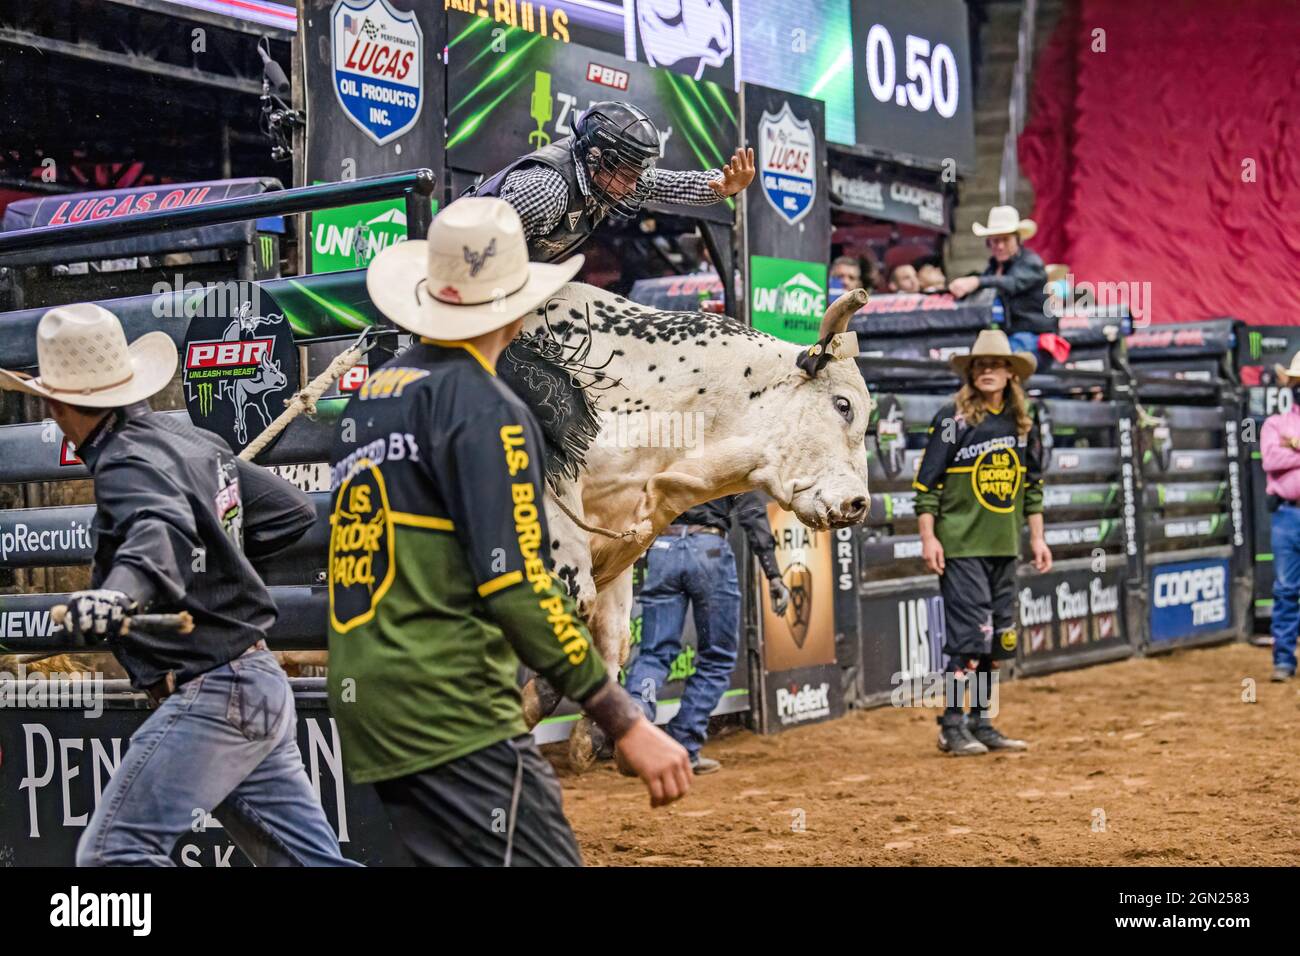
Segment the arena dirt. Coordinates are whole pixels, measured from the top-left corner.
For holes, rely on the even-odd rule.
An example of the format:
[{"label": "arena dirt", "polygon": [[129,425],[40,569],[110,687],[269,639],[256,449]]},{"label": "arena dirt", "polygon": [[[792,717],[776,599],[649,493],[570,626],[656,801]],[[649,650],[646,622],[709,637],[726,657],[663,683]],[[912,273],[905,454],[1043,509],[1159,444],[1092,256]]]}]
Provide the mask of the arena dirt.
[{"label": "arena dirt", "polygon": [[[1031,741],[1028,753],[956,758],[938,753],[934,712],[883,707],[767,738],[743,730],[710,743],[705,752],[724,762],[722,772],[698,779],[688,798],[653,812],[640,782],[621,777],[608,762],[579,777],[558,761],[567,809],[589,865],[842,865],[875,864],[1293,865],[1300,852],[1300,762],[1296,758],[1300,721],[1300,683],[1270,684],[1270,651],[1236,644],[1008,682],[1002,686],[1000,729]],[[1243,702],[1245,678],[1253,678],[1256,703]]]}]

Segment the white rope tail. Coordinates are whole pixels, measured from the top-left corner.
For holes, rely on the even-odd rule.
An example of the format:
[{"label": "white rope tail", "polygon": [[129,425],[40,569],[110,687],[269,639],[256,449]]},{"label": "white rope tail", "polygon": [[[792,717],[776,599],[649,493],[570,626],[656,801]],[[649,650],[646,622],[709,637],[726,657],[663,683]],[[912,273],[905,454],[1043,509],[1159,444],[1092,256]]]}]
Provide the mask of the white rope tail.
[{"label": "white rope tail", "polygon": [[242,460],[251,461],[263,450],[297,417],[305,412],[310,418],[316,414],[316,401],[346,372],[358,363],[367,351],[364,340],[360,340],[333,359],[329,366],[307,385],[285,401],[286,409],[238,455]]}]

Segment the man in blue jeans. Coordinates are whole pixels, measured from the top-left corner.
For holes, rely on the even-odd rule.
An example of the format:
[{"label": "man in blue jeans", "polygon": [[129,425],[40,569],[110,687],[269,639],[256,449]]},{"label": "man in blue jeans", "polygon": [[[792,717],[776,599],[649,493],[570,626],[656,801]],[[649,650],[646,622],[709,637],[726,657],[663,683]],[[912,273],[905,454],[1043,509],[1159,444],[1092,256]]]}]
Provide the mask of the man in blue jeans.
[{"label": "man in blue jeans", "polygon": [[[40,396],[93,477],[96,505],[91,589],[70,594],[63,626],[70,637],[107,644],[130,677],[157,708],[134,733],[77,846],[76,861],[79,866],[169,866],[175,842],[214,814],[233,840],[256,865],[344,865],[339,846],[306,774],[296,740],[296,715],[291,685],[263,639],[277,615],[271,597],[251,562],[273,556],[301,537],[315,517],[306,495],[266,470],[238,459],[220,437],[150,408],[146,400],[172,381],[178,350],[166,332],[150,332],[128,346],[118,318],[96,304],[78,304],[51,309],[37,324],[38,378],[0,370],[0,386]],[[122,629],[133,613],[187,611],[196,623],[192,633],[136,628]]]},{"label": "man in blue jeans", "polygon": [[687,680],[678,711],[664,729],[687,750],[695,775],[706,774],[720,769],[720,762],[700,755],[700,748],[707,738],[708,718],[727,689],[737,660],[741,603],[735,558],[727,537],[733,516],[738,520],[768,579],[773,611],[783,615],[790,593],[781,577],[774,553],[775,543],[762,500],[752,492],[707,502],[682,513],[647,551],[645,579],[640,594],[642,627],[639,651],[627,670],[625,686],[653,723],[657,714],[657,697],[674,660],[682,650],[682,634],[688,602],[692,609],[698,641],[694,672]]},{"label": "man in blue jeans", "polygon": [[1273,681],[1287,681],[1295,674],[1297,663],[1295,650],[1300,619],[1300,402],[1296,402],[1296,384],[1300,382],[1300,353],[1296,354],[1289,369],[1274,366],[1278,381],[1284,386],[1292,387],[1292,403],[1286,411],[1268,417],[1263,424],[1260,437],[1261,463],[1266,476],[1266,489],[1272,511],[1271,532],[1274,577],[1271,628],[1273,639]]}]

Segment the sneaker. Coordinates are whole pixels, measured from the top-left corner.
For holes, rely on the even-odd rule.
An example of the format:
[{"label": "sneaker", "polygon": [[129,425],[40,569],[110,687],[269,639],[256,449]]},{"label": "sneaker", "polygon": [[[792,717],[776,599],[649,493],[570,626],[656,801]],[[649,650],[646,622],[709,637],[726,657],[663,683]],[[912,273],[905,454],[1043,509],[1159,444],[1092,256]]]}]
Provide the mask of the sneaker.
[{"label": "sneaker", "polygon": [[1282,666],[1279,665],[1274,667],[1271,677],[1271,682],[1285,682],[1293,678],[1294,672]]},{"label": "sneaker", "polygon": [[972,736],[964,725],[941,725],[938,741],[938,747],[943,752],[959,756],[984,754],[988,752],[988,748]]},{"label": "sneaker", "polygon": [[691,762],[693,773],[698,776],[710,774],[718,771],[722,768],[719,761],[704,756],[696,755]]},{"label": "sneaker", "polygon": [[989,723],[971,721],[968,725],[968,730],[972,737],[990,751],[999,750],[1006,750],[1023,751],[1029,748],[1028,743],[1023,740],[1006,737]]}]

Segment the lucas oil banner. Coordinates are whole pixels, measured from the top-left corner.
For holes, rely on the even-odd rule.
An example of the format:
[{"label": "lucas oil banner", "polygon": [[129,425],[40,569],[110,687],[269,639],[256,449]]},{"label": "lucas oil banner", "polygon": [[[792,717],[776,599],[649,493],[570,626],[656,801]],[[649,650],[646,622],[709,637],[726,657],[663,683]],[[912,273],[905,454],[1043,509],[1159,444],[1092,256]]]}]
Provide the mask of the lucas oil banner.
[{"label": "lucas oil banner", "polygon": [[[305,157],[295,171],[298,185],[334,182],[427,167],[440,174],[443,167],[445,97],[442,58],[445,19],[441,7],[415,0],[299,0],[307,115]],[[402,198],[367,205],[328,210],[312,217],[311,271],[362,267],[390,241],[405,239],[405,210]]]},{"label": "lucas oil banner", "polygon": [[746,83],[743,90],[745,145],[755,149],[756,180],[743,194],[748,257],[746,286],[750,291],[747,317],[753,326],[781,338],[803,344],[815,341],[826,304],[826,265],[830,256],[830,216],[826,190],[825,107],[819,101]]}]

